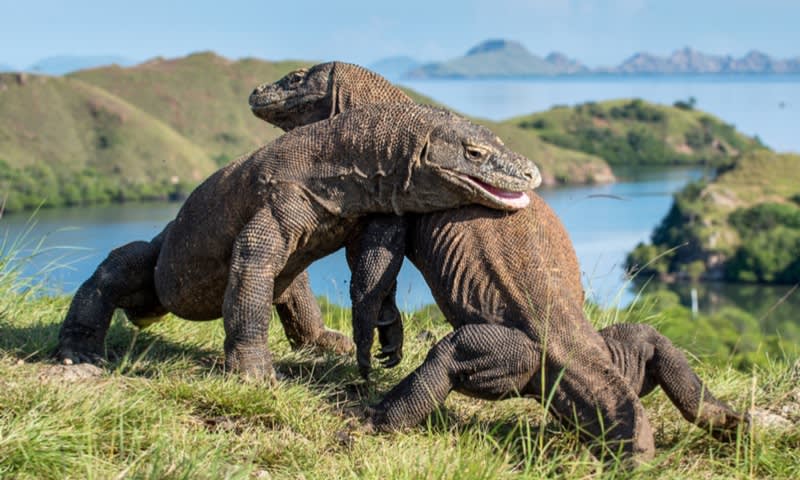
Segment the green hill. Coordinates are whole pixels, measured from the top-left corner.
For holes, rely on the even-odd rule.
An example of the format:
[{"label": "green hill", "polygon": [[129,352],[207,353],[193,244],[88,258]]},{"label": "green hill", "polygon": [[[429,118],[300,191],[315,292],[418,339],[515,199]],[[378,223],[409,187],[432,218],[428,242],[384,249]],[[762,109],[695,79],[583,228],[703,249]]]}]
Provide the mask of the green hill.
[{"label": "green hill", "polygon": [[276,80],[293,69],[309,65],[309,62],[270,62],[253,59],[233,61],[209,52],[203,52],[176,59],[155,59],[132,68],[106,67],[78,72],[69,76],[100,87],[129,102],[166,123],[207,152],[220,165],[279,136],[281,131],[254,117],[248,108],[247,99],[253,88],[264,82]]},{"label": "green hill", "polygon": [[13,210],[35,206],[45,200],[51,205],[88,203],[116,199],[131,199],[167,196],[183,183],[196,183],[215,168],[213,162],[205,152],[167,125],[127,102],[101,89],[73,78],[46,77],[23,74],[1,74],[0,79],[0,187],[6,195],[6,209]]},{"label": "green hill", "polygon": [[652,234],[652,243],[639,245],[628,257],[628,266],[669,278],[694,278],[750,282],[795,284],[800,281],[800,155],[759,151],[742,156],[732,167],[722,171],[714,181],[692,183],[678,194],[670,211]]},{"label": "green hill", "polygon": [[516,118],[508,121],[522,128],[533,130],[545,141],[551,144],[600,156],[612,165],[659,164],[726,164],[740,154],[763,148],[759,141],[737,132],[734,127],[705,112],[694,110],[690,103],[676,102],[676,106],[657,105],[639,99],[627,100],[623,99],[603,102],[588,102],[571,107],[561,106],[543,112]]}]

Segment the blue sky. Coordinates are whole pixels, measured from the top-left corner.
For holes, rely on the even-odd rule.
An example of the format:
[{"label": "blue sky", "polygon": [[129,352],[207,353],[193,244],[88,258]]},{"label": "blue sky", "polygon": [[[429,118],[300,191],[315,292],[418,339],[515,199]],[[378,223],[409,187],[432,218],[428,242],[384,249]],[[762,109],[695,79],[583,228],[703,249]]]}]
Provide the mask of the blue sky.
[{"label": "blue sky", "polygon": [[357,0],[301,0],[263,1],[233,0],[202,1],[136,0],[131,1],[47,0],[0,0],[0,63],[23,68],[41,58],[56,55],[117,55],[138,61],[157,56],[174,57],[201,50],[212,50],[230,57],[254,56],[271,59],[345,60],[365,64],[386,56],[405,54],[423,60],[441,60],[463,54],[470,47],[486,38],[506,38],[520,41],[533,52],[542,55],[557,49],[592,66],[617,64],[637,50],[663,54],[687,45],[712,53],[743,54],[754,48],[779,57],[800,56],[800,0],[463,0],[459,1],[403,0],[392,2]]}]

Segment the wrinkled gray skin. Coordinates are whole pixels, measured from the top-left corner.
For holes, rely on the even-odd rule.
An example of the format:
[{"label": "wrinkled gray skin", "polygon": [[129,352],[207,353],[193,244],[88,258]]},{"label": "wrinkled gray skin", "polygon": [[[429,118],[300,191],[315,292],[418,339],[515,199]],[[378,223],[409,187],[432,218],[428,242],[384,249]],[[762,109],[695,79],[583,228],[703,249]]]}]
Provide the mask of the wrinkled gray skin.
[{"label": "wrinkled gray skin", "polygon": [[[352,284],[355,333],[362,371],[368,371],[373,326],[378,326],[383,356],[390,367],[401,359],[402,327],[393,299],[394,279],[405,253],[423,273],[440,308],[456,330],[434,346],[423,365],[388,393],[372,416],[376,428],[386,430],[416,424],[431,412],[453,390],[481,398],[496,399],[527,394],[541,399],[555,388],[551,410],[564,421],[580,423],[588,440],[602,433],[595,413],[599,408],[604,425],[618,425],[605,432],[613,447],[618,446],[644,460],[653,454],[652,433],[636,396],[644,396],[660,384],[685,418],[724,440],[732,438],[743,417],[712,396],[689,366],[683,354],[649,325],[620,324],[595,333],[583,313],[583,293],[577,259],[562,224],[545,202],[532,193],[530,207],[508,215],[478,207],[463,207],[454,212],[373,219],[356,243],[361,251],[348,253],[354,278]],[[291,73],[274,84],[261,85],[250,97],[251,108],[258,117],[287,129],[324,118],[341,109],[339,98],[346,97],[352,107],[359,106],[357,92],[367,101],[411,99],[381,77],[358,66],[330,62]]]},{"label": "wrinkled gray skin", "polygon": [[[77,292],[60,332],[58,356],[74,362],[99,353],[114,307],[122,307],[141,315],[166,311],[191,320],[225,319],[225,368],[258,380],[274,377],[267,336],[271,305],[312,261],[334,251],[347,242],[363,216],[372,213],[426,212],[476,202],[495,208],[510,209],[509,202],[491,193],[493,187],[508,193],[523,192],[541,181],[535,164],[504,147],[492,133],[444,110],[407,104],[374,104],[288,133],[271,144],[222,168],[193,191],[166,230],[150,244],[141,241],[128,249],[159,250],[153,276],[141,275],[134,278],[154,282],[141,288],[129,283],[113,252],[101,266]],[[478,160],[469,155],[475,147],[486,154]]]}]

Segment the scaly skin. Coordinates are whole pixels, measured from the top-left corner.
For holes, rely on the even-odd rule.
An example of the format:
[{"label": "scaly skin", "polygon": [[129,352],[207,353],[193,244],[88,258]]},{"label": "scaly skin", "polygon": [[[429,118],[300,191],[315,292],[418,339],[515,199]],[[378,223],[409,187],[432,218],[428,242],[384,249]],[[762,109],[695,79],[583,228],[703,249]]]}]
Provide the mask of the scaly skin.
[{"label": "scaly skin", "polygon": [[[480,207],[463,207],[452,213],[405,216],[405,221],[390,217],[375,218],[365,227],[356,252],[347,251],[355,275],[352,284],[355,335],[359,349],[359,365],[368,372],[373,325],[378,327],[385,364],[396,365],[401,358],[402,326],[394,301],[394,280],[405,253],[423,273],[440,308],[456,330],[436,345],[422,366],[388,393],[376,410],[373,420],[378,429],[393,429],[418,423],[454,389],[481,398],[499,398],[523,394],[541,398],[555,388],[552,410],[563,419],[571,422],[574,410],[589,438],[601,434],[594,411],[600,406],[604,425],[620,425],[605,435],[624,443],[625,450],[645,459],[653,455],[652,434],[636,396],[643,396],[660,384],[685,417],[724,440],[730,437],[744,418],[711,396],[694,373],[681,352],[651,327],[643,325],[616,325],[595,333],[583,313],[583,293],[577,259],[564,227],[546,203],[531,193],[531,206],[512,214],[495,213]],[[287,129],[324,118],[341,109],[333,93],[347,97],[351,106],[358,106],[358,96],[345,92],[361,92],[365,103],[408,97],[379,76],[353,64],[330,63],[291,73],[275,84],[264,84],[253,92],[250,102],[256,116]]]},{"label": "scaly skin", "polygon": [[[148,290],[151,277],[156,296],[137,303],[138,294],[119,295],[128,279],[108,273],[128,273],[121,267],[115,250],[76,295],[60,332],[59,356],[66,359],[91,360],[99,354],[114,307],[122,307],[140,314],[170,312],[190,320],[224,319],[226,368],[258,380],[271,378],[274,373],[267,341],[270,306],[311,262],[338,249],[349,239],[362,217],[372,213],[426,212],[476,202],[496,208],[514,209],[514,203],[492,194],[492,188],[499,188],[518,201],[528,200],[523,191],[540,183],[539,171],[530,161],[502,146],[491,132],[450,113],[438,109],[407,104],[371,105],[295,131],[219,170],[192,192],[171,224],[153,242],[129,244],[126,251],[136,250],[143,263],[130,267],[135,273],[147,268],[157,253],[157,261],[153,276],[139,275]],[[287,301],[278,306],[290,312],[302,307]],[[479,160],[468,156],[475,147],[486,153]]]}]

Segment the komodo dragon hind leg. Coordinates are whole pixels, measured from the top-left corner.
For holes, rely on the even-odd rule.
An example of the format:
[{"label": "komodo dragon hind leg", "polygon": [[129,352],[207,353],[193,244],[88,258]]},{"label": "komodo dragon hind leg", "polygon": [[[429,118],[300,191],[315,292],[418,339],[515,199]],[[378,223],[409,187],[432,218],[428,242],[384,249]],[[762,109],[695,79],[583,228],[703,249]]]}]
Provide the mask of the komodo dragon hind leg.
[{"label": "komodo dragon hind leg", "polygon": [[522,395],[531,395],[543,401],[553,392],[550,409],[561,422],[577,426],[583,439],[597,456],[621,453],[638,461],[648,461],[654,454],[653,435],[641,404],[612,365],[602,365],[600,359],[591,360],[586,372],[591,373],[595,367],[605,370],[606,375],[580,375],[572,368],[546,375],[542,383],[542,365],[540,348],[522,331],[495,324],[467,324],[446,335],[429,353],[422,365],[390,391],[373,411],[371,421],[376,429],[386,431],[416,425],[441,404],[452,389],[481,399],[499,399]]},{"label": "komodo dragon hind leg", "polygon": [[404,258],[406,241],[407,221],[401,217],[386,215],[376,215],[364,222],[363,231],[347,244],[347,257],[352,276],[350,292],[353,311],[353,334],[356,345],[357,363],[362,376],[367,377],[371,367],[371,350],[374,340],[374,329],[379,329],[379,338],[382,348],[378,356],[385,367],[392,367],[398,364],[402,358],[403,336],[402,318],[395,304],[396,280]]},{"label": "komodo dragon hind leg", "polygon": [[600,331],[610,350],[615,363],[639,396],[643,397],[660,385],[672,402],[679,410],[685,419],[708,431],[720,441],[732,441],[736,439],[738,426],[749,423],[749,418],[745,415],[738,413],[711,393],[692,369],[683,353],[667,338],[650,325],[638,324],[614,324]]},{"label": "komodo dragon hind leg", "polygon": [[287,337],[292,347],[296,349],[308,347],[319,350],[339,354],[348,354],[354,350],[354,345],[351,339],[342,333],[325,328],[320,308],[311,289],[308,274],[305,270],[300,274],[275,302],[275,306]]},{"label": "komodo dragon hind leg", "polygon": [[143,327],[143,322],[137,321],[143,318],[154,319],[167,313],[159,301],[154,286],[154,272],[164,235],[168,226],[150,242],[140,241],[132,242],[111,251],[106,259],[100,264],[91,277],[81,285],[74,296],[59,335],[59,342],[54,354],[58,360],[67,363],[96,362],[102,359],[105,337],[115,308],[124,308],[133,323]]}]

